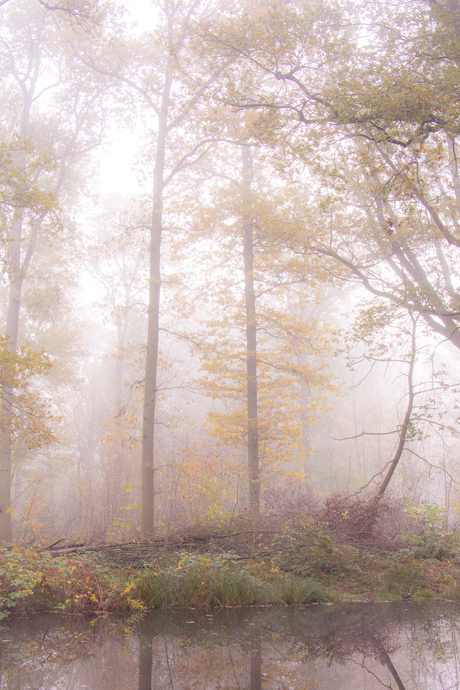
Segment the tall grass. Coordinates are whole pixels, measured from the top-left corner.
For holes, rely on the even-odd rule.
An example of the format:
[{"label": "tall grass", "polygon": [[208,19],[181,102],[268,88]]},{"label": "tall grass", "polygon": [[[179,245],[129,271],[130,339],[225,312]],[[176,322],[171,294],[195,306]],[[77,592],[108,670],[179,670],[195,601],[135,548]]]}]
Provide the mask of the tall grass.
[{"label": "tall grass", "polygon": [[131,595],[149,608],[173,606],[227,606],[286,603],[286,604],[330,601],[331,597],[322,587],[312,580],[287,574],[280,573],[277,568],[255,565],[246,561],[238,560],[234,557],[182,554],[178,562],[161,569],[153,567],[142,574],[137,580]]}]

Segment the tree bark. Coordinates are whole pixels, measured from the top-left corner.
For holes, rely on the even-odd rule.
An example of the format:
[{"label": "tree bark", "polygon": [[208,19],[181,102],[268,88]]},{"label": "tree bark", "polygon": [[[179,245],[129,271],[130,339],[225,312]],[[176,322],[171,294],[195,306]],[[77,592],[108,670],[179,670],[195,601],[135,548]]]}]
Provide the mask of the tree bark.
[{"label": "tree bark", "polygon": [[173,57],[169,56],[167,65],[158,126],[158,134],[153,177],[153,203],[149,254],[150,264],[146,362],[144,392],[142,447],[141,532],[144,538],[154,534],[154,479],[155,425],[159,339],[160,300],[161,294],[161,270],[160,265],[163,222],[163,200],[166,139],[168,132],[168,117],[169,101],[173,79]]},{"label": "tree bark", "polygon": [[249,490],[249,504],[252,509],[258,511],[260,496],[259,442],[258,423],[257,357],[257,336],[256,303],[254,284],[254,247],[253,228],[250,216],[252,165],[250,147],[243,144],[241,148],[242,154],[243,180],[243,246],[245,285],[246,331],[247,354],[246,359],[247,374],[246,379],[248,438],[248,468]]},{"label": "tree bark", "polygon": [[[11,490],[12,472],[12,417],[14,390],[13,382],[14,378],[14,372],[10,372],[11,378],[8,382],[2,382],[1,408],[0,461],[0,541],[7,542],[12,542]],[[11,236],[11,245],[9,249],[9,266],[11,273],[6,329],[6,334],[10,337],[8,348],[12,354],[16,354],[19,328],[19,319],[23,278],[20,263],[20,246],[22,230],[22,214],[18,212],[13,224]]]}]

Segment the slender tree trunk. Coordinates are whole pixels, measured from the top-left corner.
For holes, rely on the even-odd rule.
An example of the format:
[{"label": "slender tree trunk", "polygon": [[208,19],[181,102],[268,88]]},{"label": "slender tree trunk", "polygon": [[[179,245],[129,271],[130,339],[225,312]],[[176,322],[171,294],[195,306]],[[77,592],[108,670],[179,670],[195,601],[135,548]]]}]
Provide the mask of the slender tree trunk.
[{"label": "slender tree trunk", "polygon": [[[308,408],[311,398],[311,394],[309,388],[305,383],[301,382],[300,387],[300,400],[301,410],[300,414],[301,426],[301,435],[302,469],[304,476],[304,484],[306,487],[308,478],[312,476],[311,459],[310,426],[309,421]],[[307,357],[298,357],[299,365],[303,365],[307,363]]]},{"label": "slender tree trunk", "polygon": [[[300,412],[301,434],[301,447],[302,469],[304,477],[303,483],[305,488],[307,487],[308,479],[312,476],[311,459],[310,428],[308,411],[311,400],[311,394],[309,386],[301,378],[300,383]],[[297,363],[302,367],[308,365],[308,356],[304,354],[297,354]],[[307,322],[309,315],[307,309],[302,312],[302,321]],[[294,317],[296,314],[296,309],[290,302],[289,311]]]},{"label": "slender tree trunk", "polygon": [[13,391],[11,386],[4,384],[3,388],[1,404],[2,408],[0,419],[1,430],[0,437],[0,471],[1,475],[0,486],[0,542],[12,542],[12,525],[10,508],[11,506],[11,476],[12,472],[11,447],[11,404]]},{"label": "slender tree trunk", "polygon": [[378,499],[384,494],[398,465],[404,449],[410,424],[415,395],[413,383],[413,377],[415,365],[416,353],[416,319],[411,315],[413,325],[412,334],[412,343],[411,356],[409,361],[408,384],[408,402],[403,422],[400,429],[398,445],[394,456],[384,479],[376,494]]},{"label": "slender tree trunk", "polygon": [[142,478],[141,532],[144,536],[153,535],[154,531],[154,441],[157,383],[157,373],[159,338],[160,279],[161,218],[161,198],[155,197],[154,206],[150,250],[149,300],[146,363],[144,389],[142,451]]},{"label": "slender tree trunk", "polygon": [[259,634],[254,634],[251,639],[250,677],[250,690],[262,690],[262,649],[261,638]]},{"label": "slender tree trunk", "polygon": [[[14,376],[14,371],[10,371],[10,380],[2,383],[1,406],[0,467],[0,541],[12,542],[11,490],[12,472],[12,413],[14,390],[13,384]],[[16,354],[19,328],[19,319],[23,278],[21,270],[21,249],[22,219],[19,211],[13,224],[9,254],[9,264],[11,275],[9,290],[9,300],[6,327],[6,333],[10,339],[8,349],[12,354]]]},{"label": "slender tree trunk", "polygon": [[165,154],[168,129],[168,114],[169,100],[173,78],[173,60],[170,56],[167,68],[159,118],[157,143],[153,179],[153,205],[151,229],[150,252],[149,296],[146,361],[144,393],[142,448],[142,476],[141,532],[144,537],[154,534],[154,487],[155,417],[156,409],[160,303],[161,277],[160,268],[163,204]]},{"label": "slender tree trunk", "polygon": [[249,490],[249,502],[251,509],[258,510],[260,495],[259,442],[258,423],[257,357],[257,337],[256,304],[254,285],[254,253],[253,228],[249,213],[251,201],[252,160],[249,146],[244,145],[241,147],[242,153],[243,183],[243,224],[244,242],[243,247],[245,282],[246,331],[247,353],[246,359],[247,371],[247,411],[248,433],[248,468]]}]

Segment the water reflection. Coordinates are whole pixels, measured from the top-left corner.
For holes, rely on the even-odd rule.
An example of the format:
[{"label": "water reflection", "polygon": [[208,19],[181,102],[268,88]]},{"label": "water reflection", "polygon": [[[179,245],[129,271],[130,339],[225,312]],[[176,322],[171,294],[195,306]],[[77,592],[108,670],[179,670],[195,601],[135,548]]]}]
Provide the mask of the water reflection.
[{"label": "water reflection", "polygon": [[117,688],[129,690],[189,689],[293,690],[300,689],[373,690],[381,687],[402,690],[443,690],[460,688],[459,649],[457,639],[460,616],[460,604],[397,604],[235,609],[226,609],[210,612],[198,610],[155,612],[141,622],[132,625],[109,618],[90,620],[49,615],[5,623],[0,629],[0,688],[79,690],[83,688],[103,690]]}]

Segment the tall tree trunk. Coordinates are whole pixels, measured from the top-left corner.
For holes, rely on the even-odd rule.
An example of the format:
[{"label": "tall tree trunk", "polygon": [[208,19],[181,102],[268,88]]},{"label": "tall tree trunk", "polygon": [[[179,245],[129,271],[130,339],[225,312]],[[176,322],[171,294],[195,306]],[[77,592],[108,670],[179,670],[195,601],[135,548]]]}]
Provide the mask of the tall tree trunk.
[{"label": "tall tree trunk", "polygon": [[[311,458],[310,427],[308,409],[311,399],[311,395],[309,387],[305,383],[301,382],[300,385],[300,400],[301,410],[300,414],[301,428],[301,442],[302,464],[302,469],[304,476],[304,484],[306,487],[308,478],[312,476]],[[307,364],[307,357],[302,356],[298,358],[300,366]]]},{"label": "tall tree trunk", "polygon": [[254,250],[253,227],[250,215],[251,196],[252,163],[250,147],[243,144],[241,148],[242,154],[243,184],[243,246],[245,285],[246,331],[247,353],[246,357],[247,373],[247,411],[248,433],[248,468],[249,490],[249,504],[252,510],[258,511],[260,495],[259,442],[258,423],[257,357],[257,339],[256,300],[254,286]]},{"label": "tall tree trunk", "polygon": [[160,265],[162,230],[165,154],[168,125],[168,107],[173,78],[173,60],[171,56],[168,61],[162,98],[161,110],[159,114],[158,134],[153,179],[153,203],[150,246],[149,302],[148,311],[147,343],[144,391],[142,446],[142,469],[141,480],[142,484],[141,525],[141,532],[144,537],[154,534],[154,482],[155,422],[157,387],[161,277]]},{"label": "tall tree trunk", "polygon": [[[14,390],[13,384],[14,372],[10,371],[8,382],[2,382],[1,407],[0,462],[0,541],[12,542],[11,490],[12,470],[12,414]],[[21,267],[21,251],[22,217],[19,210],[13,224],[9,252],[9,266],[11,273],[9,292],[9,298],[6,327],[6,333],[10,339],[8,349],[12,354],[16,354],[19,329],[19,319],[23,278]]]}]

